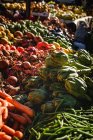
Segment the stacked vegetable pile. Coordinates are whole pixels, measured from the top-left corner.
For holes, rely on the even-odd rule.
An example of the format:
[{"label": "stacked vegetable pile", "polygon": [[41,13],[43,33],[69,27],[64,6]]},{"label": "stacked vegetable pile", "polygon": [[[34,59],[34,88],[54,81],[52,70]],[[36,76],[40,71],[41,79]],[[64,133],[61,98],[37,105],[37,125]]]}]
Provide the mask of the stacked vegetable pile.
[{"label": "stacked vegetable pile", "polygon": [[26,10],[26,4],[24,3],[18,3],[14,2],[16,3],[5,3],[4,5],[7,9],[12,10]]},{"label": "stacked vegetable pile", "polygon": [[[51,140],[60,140],[67,139],[71,140],[73,139],[77,140],[81,139],[81,140],[85,139],[85,140],[93,138],[93,130],[92,132],[93,126],[93,118],[92,120],[93,114],[93,107],[89,107],[93,104],[93,76],[92,78],[93,72],[93,59],[87,51],[83,50],[79,50],[78,52],[72,53],[71,52],[68,54],[63,51],[52,51],[47,58],[46,58],[44,67],[40,69],[39,75],[43,81],[43,84],[38,88],[34,89],[29,93],[28,98],[31,102],[32,106],[36,106],[40,109],[42,113],[38,112],[29,130],[30,135],[29,140],[31,139],[44,140],[42,139]],[[25,86],[27,86],[24,88],[31,88],[33,87],[31,78],[29,79]],[[83,106],[83,109],[80,109],[81,106]]]},{"label": "stacked vegetable pile", "polygon": [[[33,89],[29,94],[28,98],[31,102],[32,103],[39,106],[42,112],[51,112],[55,110],[61,109],[69,107],[77,107],[81,104],[83,105],[87,103],[87,104],[91,104],[93,100],[92,89],[93,91],[93,77],[91,77],[93,73],[93,59],[87,51],[83,50],[79,50],[79,51],[75,53],[71,52],[67,54],[67,53],[62,50],[58,51],[57,49],[56,51],[52,51],[49,55],[45,60],[45,65],[40,69],[39,73],[39,77],[43,80],[43,84],[40,87],[40,88]],[[29,80],[25,82],[24,87],[27,88],[31,88],[30,79]]]},{"label": "stacked vegetable pile", "polygon": [[[34,139],[41,139],[45,137],[51,131],[46,130],[45,126],[40,130],[36,127],[34,127],[34,123],[38,118],[38,113],[44,114],[54,112],[66,110],[68,108],[77,108],[83,105],[83,108],[87,102],[87,105],[92,105],[93,97],[92,93],[93,89],[93,57],[87,51],[83,50],[75,51],[71,49],[72,47],[70,40],[67,36],[62,30],[61,28],[56,28],[53,26],[49,27],[49,23],[46,28],[40,21],[34,22],[34,23],[28,20],[22,21],[12,23],[7,24],[9,25],[2,24],[0,27],[0,73],[0,105],[1,111],[0,118],[1,116],[0,135],[3,140],[7,137],[11,140],[16,137],[20,139],[28,140],[29,134],[29,130],[32,135],[29,139],[33,138]],[[80,128],[78,128],[77,134],[74,136],[78,136],[78,140],[82,136],[79,133],[92,137],[91,132],[92,132],[92,127],[89,120],[85,115],[85,117],[88,122],[86,122],[86,126],[82,123],[79,124]],[[64,114],[60,116],[59,122],[63,119],[66,130],[67,128],[68,130],[67,123],[70,124],[71,131],[70,132],[74,133],[73,126],[75,126],[75,123],[71,124],[67,114],[64,111]],[[57,128],[54,129],[56,124],[54,122],[54,126],[52,130],[53,134],[53,137],[62,132]],[[84,133],[83,129],[81,129],[83,126],[86,127],[86,131],[88,130],[90,133]],[[78,115],[74,116],[70,114],[77,123],[79,120],[75,118]],[[29,124],[33,127],[32,129],[28,128]],[[23,138],[23,134],[25,131],[25,127],[27,130]],[[65,138],[71,137],[73,138],[72,134]],[[62,118],[65,114],[67,118]],[[37,135],[37,131],[39,130],[41,131]],[[54,119],[58,118],[55,114]],[[62,123],[58,123],[57,127]],[[55,133],[56,129],[59,130]],[[36,134],[37,138],[33,135]],[[36,119],[34,113],[36,113]],[[5,113],[6,117],[3,117]],[[59,136],[65,136],[63,134]],[[90,115],[91,117],[91,113],[89,111]],[[68,135],[69,131],[66,133]],[[90,128],[89,130],[88,125]],[[17,124],[17,126],[14,125]]]},{"label": "stacked vegetable pile", "polygon": [[[67,36],[66,33],[63,33],[61,28],[56,29],[56,28],[51,25],[51,29],[48,30],[49,25],[47,25],[47,27],[43,25],[40,21],[33,22],[28,20],[23,21],[23,20],[18,21],[20,22],[12,22],[3,27],[3,26],[4,25],[0,26],[1,34],[0,38],[1,38],[3,44],[7,44],[5,43],[16,45],[16,47],[20,46],[24,47],[28,47],[28,45],[30,45],[35,46],[38,42],[47,41],[49,43],[57,42],[58,43],[65,48],[71,48],[71,45],[70,40]],[[51,21],[50,22],[51,24]]]},{"label": "stacked vegetable pile", "polygon": [[44,140],[42,139],[49,140],[81,140],[85,140],[92,139],[93,137],[93,107],[89,108],[91,109],[86,110],[82,109],[78,110],[73,109],[64,111],[63,112],[47,113],[46,113],[42,115],[38,114],[36,118],[35,123],[34,121],[30,130],[30,135],[29,140],[33,139],[34,140]]},{"label": "stacked vegetable pile", "polygon": [[0,98],[0,140],[9,140],[18,139],[18,140],[23,138],[23,132],[25,127],[28,123],[31,124],[31,119],[29,118],[34,116],[34,111],[29,108],[26,106],[21,104],[15,100],[10,96],[4,92],[0,91],[0,97],[2,97],[5,99]]},{"label": "stacked vegetable pile", "polygon": [[[51,3],[34,2],[33,2],[31,4],[31,10],[34,14],[34,12],[39,13],[45,13],[45,12],[49,14],[57,17],[61,19],[69,20],[73,20],[83,17],[87,16],[86,15],[86,14],[82,7],[80,6],[76,6],[78,7],[71,5],[73,6],[68,6],[63,4],[60,9],[59,6],[59,5],[53,3],[52,5],[52,9],[51,7]],[[16,10],[14,9],[19,10],[24,10],[25,12],[26,8],[26,4],[24,3],[16,3],[10,4],[12,3],[7,3],[4,5],[7,9],[12,10]]]}]

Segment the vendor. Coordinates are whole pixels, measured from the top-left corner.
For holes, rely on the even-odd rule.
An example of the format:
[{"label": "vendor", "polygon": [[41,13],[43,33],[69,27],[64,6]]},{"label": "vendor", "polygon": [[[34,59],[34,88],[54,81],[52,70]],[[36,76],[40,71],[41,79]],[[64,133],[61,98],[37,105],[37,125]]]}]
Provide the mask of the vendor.
[{"label": "vendor", "polygon": [[93,53],[93,17],[90,23],[90,30],[87,34],[85,39],[86,49],[88,51],[91,53]]},{"label": "vendor", "polygon": [[75,33],[74,42],[73,43],[73,47],[78,50],[79,49],[86,49],[85,40],[86,36],[88,32],[87,24],[83,21],[80,21]]}]

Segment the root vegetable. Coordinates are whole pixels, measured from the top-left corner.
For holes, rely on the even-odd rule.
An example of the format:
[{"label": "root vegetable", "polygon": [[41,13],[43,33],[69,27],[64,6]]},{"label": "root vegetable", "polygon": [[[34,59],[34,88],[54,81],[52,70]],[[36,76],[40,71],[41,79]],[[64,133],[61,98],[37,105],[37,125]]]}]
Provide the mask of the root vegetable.
[{"label": "root vegetable", "polygon": [[14,105],[8,102],[8,109],[10,110],[14,110],[15,109]]},{"label": "root vegetable", "polygon": [[6,100],[14,105],[15,107],[16,108],[21,111],[27,114],[28,116],[33,117],[35,114],[34,110],[33,110],[30,108],[20,103],[12,98],[8,97],[6,97]]},{"label": "root vegetable", "polygon": [[15,120],[20,123],[24,125],[27,123],[27,120],[22,116],[21,115],[9,112],[9,115]]},{"label": "root vegetable", "polygon": [[3,131],[7,134],[12,135],[10,136],[14,136],[15,132],[15,130],[6,125],[3,125],[2,127],[2,131]]},{"label": "root vegetable", "polygon": [[4,107],[8,106],[8,102],[7,101],[0,98],[0,102],[2,103],[2,106],[6,106]]},{"label": "root vegetable", "polygon": [[19,137],[17,138],[22,139],[23,137],[23,133],[20,131],[16,131],[14,136]]},{"label": "root vegetable", "polygon": [[6,97],[13,98],[9,95],[4,91],[1,91],[0,89],[0,97],[4,98],[5,99]]},{"label": "root vegetable", "polygon": [[9,62],[6,58],[6,60],[0,60],[0,69],[4,69],[8,68],[9,64]]},{"label": "root vegetable", "polygon": [[8,110],[5,106],[3,113],[3,120],[7,119],[8,115]]},{"label": "root vegetable", "polygon": [[1,140],[12,140],[12,137],[6,134],[4,135],[3,135]]},{"label": "root vegetable", "polygon": [[18,80],[17,77],[13,76],[9,76],[7,79],[7,82],[11,85],[15,86]]},{"label": "root vegetable", "polygon": [[30,69],[31,67],[31,66],[30,62],[26,61],[24,62],[23,62],[22,66],[26,69]]},{"label": "root vegetable", "polygon": [[22,114],[29,124],[33,123],[32,122],[28,115],[24,113]]},{"label": "root vegetable", "polygon": [[2,115],[0,113],[0,130],[3,125]]},{"label": "root vegetable", "polygon": [[15,121],[12,128],[15,130],[17,130],[19,126],[19,122]]}]

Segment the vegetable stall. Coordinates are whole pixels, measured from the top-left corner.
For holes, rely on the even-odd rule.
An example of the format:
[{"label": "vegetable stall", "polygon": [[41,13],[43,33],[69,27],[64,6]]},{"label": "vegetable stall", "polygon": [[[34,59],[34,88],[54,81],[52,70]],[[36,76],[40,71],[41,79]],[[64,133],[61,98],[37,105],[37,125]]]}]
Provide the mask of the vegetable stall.
[{"label": "vegetable stall", "polygon": [[[31,11],[29,19],[25,17],[26,5],[25,3],[3,3],[3,7],[4,6],[11,16],[10,18],[1,13],[0,18],[0,140],[56,140],[88,140],[93,138],[93,55],[91,47],[93,43],[93,35],[91,28],[88,33],[87,44],[90,48],[88,49],[74,49],[73,44],[75,33],[71,31],[66,24],[68,20],[72,22],[82,17],[83,18],[87,16],[82,6],[77,7],[76,5],[66,5],[62,4],[61,7],[51,2],[48,3],[32,2],[31,7]],[[17,13],[15,13],[15,9],[20,11]],[[38,16],[34,13],[39,13],[39,16]],[[48,17],[46,17],[46,12]],[[80,14],[82,11],[82,15]]]}]

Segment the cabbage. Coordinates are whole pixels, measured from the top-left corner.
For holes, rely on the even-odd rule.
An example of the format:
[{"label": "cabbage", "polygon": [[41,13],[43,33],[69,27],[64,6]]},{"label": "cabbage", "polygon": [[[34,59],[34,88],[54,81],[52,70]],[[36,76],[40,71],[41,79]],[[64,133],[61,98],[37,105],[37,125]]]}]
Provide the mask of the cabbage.
[{"label": "cabbage", "polygon": [[70,76],[74,75],[74,77],[78,77],[78,74],[76,69],[72,67],[68,66],[63,66],[61,70],[60,68],[58,71],[58,73],[57,77],[58,81],[61,81],[69,77]]},{"label": "cabbage", "polygon": [[28,95],[28,100],[35,104],[42,104],[44,101],[45,103],[45,101],[47,98],[47,93],[45,89],[35,89],[31,91]]},{"label": "cabbage", "polygon": [[80,77],[70,77],[66,79],[65,82],[65,87],[68,92],[69,93],[75,97],[80,99],[84,99],[90,101],[91,101],[90,97],[86,94],[87,92],[87,86],[85,81]]}]

